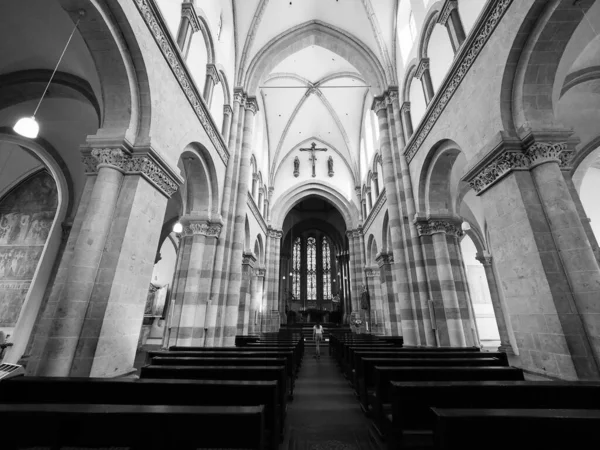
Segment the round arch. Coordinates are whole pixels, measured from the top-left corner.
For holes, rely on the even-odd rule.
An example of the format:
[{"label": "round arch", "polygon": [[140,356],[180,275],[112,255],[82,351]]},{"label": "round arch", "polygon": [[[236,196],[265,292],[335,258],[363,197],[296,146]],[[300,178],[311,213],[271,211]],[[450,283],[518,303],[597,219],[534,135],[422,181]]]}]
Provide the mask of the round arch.
[{"label": "round arch", "polygon": [[219,197],[216,171],[210,154],[206,148],[198,143],[192,143],[186,146],[180,157],[184,162],[184,166],[186,189],[185,214],[201,215],[206,214],[210,218],[219,216]]},{"label": "round arch", "polygon": [[376,257],[378,253],[378,249],[376,240],[373,234],[371,234],[368,239],[367,250],[367,264],[368,266],[377,264],[376,263]]},{"label": "round arch", "polygon": [[320,197],[329,202],[335,207],[342,216],[348,230],[358,226],[359,211],[355,204],[346,199],[336,190],[332,187],[322,182],[315,181],[288,189],[277,201],[273,206],[272,213],[272,226],[276,229],[282,229],[285,218],[289,212],[293,207],[304,199],[311,196]]},{"label": "round arch", "polygon": [[434,29],[437,23],[440,11],[442,7],[442,1],[438,1],[430,7],[428,12],[424,20],[420,36],[419,35],[418,54],[417,52],[419,58],[428,58],[428,46],[429,40]]},{"label": "round arch", "polygon": [[355,67],[369,81],[377,95],[381,95],[388,84],[393,84],[391,80],[387,80],[384,69],[376,55],[356,38],[345,31],[331,25],[318,20],[313,20],[297,26],[271,39],[254,57],[245,72],[240,71],[240,75],[237,84],[244,87],[249,94],[256,92],[262,78],[270,73],[273,68],[287,57],[310,45],[317,45],[333,52],[346,60]]}]

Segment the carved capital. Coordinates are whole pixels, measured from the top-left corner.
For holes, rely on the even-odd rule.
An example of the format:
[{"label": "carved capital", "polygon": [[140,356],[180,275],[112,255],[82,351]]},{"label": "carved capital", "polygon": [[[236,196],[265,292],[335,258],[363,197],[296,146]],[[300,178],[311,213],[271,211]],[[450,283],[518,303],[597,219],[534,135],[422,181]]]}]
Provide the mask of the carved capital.
[{"label": "carved capital", "polygon": [[370,267],[368,267],[364,269],[365,276],[368,278],[375,278],[378,274],[375,269],[376,268]]},{"label": "carved capital", "polygon": [[281,230],[277,230],[272,228],[269,228],[267,233],[269,238],[276,239],[280,239],[283,237],[283,233]]},{"label": "carved capital", "polygon": [[210,77],[215,85],[217,85],[220,81],[217,68],[214,64],[207,64],[206,69],[206,73],[207,77]]},{"label": "carved capital", "polygon": [[226,116],[232,116],[233,112],[233,111],[230,105],[229,104],[225,104],[223,107],[223,114]]},{"label": "carved capital", "polygon": [[253,252],[244,252],[243,255],[242,264],[244,265],[248,265],[253,266],[257,259]]},{"label": "carved capital", "polygon": [[528,147],[525,153],[529,161],[530,168],[533,168],[541,164],[548,162],[556,162],[561,166],[568,166],[574,154],[574,150],[569,150],[566,142],[557,143],[545,142],[535,142]]},{"label": "carved capital", "polygon": [[209,237],[218,237],[221,231],[222,225],[218,223],[214,223],[207,220],[182,219],[183,231],[183,235],[186,236],[201,235]]},{"label": "carved capital", "polygon": [[258,173],[253,173],[252,176],[253,181],[257,181],[259,180],[259,176]]},{"label": "carved capital", "polygon": [[390,253],[381,252],[377,254],[375,259],[377,263],[380,268],[386,265],[391,265],[394,261],[393,255],[390,251]]},{"label": "carved capital", "polygon": [[259,109],[258,104],[256,97],[246,97],[245,109],[253,114],[257,113]]},{"label": "carved capital", "polygon": [[493,258],[491,254],[485,253],[477,253],[475,259],[485,266],[490,266],[492,263]]},{"label": "carved capital", "polygon": [[470,186],[474,189],[475,193],[479,194],[488,188],[505,175],[514,170],[526,170],[529,166],[527,157],[521,152],[510,151],[501,154],[486,165],[474,178],[469,181]]},{"label": "carved capital", "polygon": [[373,102],[372,105],[372,109],[377,115],[382,111],[386,111],[387,113],[387,102],[385,97],[375,97]]},{"label": "carved capital", "polygon": [[451,14],[453,10],[458,8],[458,4],[457,0],[446,0],[441,10],[437,19],[437,22],[442,25],[446,25]]},{"label": "carved capital", "polygon": [[196,13],[194,4],[190,2],[183,2],[182,5],[182,18],[187,18],[192,28],[193,32],[196,32],[200,30],[200,22],[197,13]]},{"label": "carved capital", "polygon": [[124,171],[126,170],[127,156],[123,150],[119,148],[93,148],[90,153],[96,164],[96,172],[99,167],[106,166],[110,166],[119,170]]},{"label": "carved capital", "polygon": [[411,110],[411,103],[407,101],[408,102],[404,102],[401,107],[401,113],[405,114],[409,114]]},{"label": "carved capital", "polygon": [[386,94],[386,101],[388,105],[390,105],[399,100],[399,95],[398,88],[396,87],[393,87],[389,88]]},{"label": "carved capital", "polygon": [[422,58],[420,60],[415,73],[415,77],[421,80],[422,76],[424,75],[425,71],[428,71],[430,66],[429,62],[429,58]]},{"label": "carved capital", "polygon": [[428,235],[432,235],[438,233],[443,233],[458,237],[462,236],[463,232],[460,226],[457,222],[449,220],[439,219],[431,219],[427,220],[418,220],[416,224],[418,232],[420,236]]},{"label": "carved capital", "polygon": [[264,268],[257,268],[255,271],[255,276],[258,277],[263,277],[263,279],[266,275],[266,269]]},{"label": "carved capital", "polygon": [[371,178],[373,181],[377,181],[378,177],[378,173],[377,172],[373,172],[372,171]]},{"label": "carved capital", "polygon": [[246,97],[242,89],[240,88],[235,88],[234,91],[234,103],[237,103],[241,105],[244,105],[245,101],[245,97]]}]

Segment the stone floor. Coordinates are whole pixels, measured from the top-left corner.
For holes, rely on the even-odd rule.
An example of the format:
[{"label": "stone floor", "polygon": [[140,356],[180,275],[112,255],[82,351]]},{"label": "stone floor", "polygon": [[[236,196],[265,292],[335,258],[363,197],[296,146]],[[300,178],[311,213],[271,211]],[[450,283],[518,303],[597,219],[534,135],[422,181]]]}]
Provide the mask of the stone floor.
[{"label": "stone floor", "polygon": [[329,354],[326,346],[319,361],[313,358],[314,350],[307,347],[303,364],[296,382],[294,401],[288,404],[285,439],[282,446],[283,450],[378,450],[383,447],[374,440],[369,432],[370,422],[363,414],[353,391]]}]

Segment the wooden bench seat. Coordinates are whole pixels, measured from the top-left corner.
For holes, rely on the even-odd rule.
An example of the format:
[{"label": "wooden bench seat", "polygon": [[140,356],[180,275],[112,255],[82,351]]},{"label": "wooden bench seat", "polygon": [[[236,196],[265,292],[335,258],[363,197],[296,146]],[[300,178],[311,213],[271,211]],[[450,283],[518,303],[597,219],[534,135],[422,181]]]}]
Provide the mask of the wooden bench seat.
[{"label": "wooden bench seat", "polygon": [[555,382],[533,381],[438,381],[436,382],[391,382],[391,396],[393,421],[388,441],[393,443],[388,448],[398,449],[411,443],[426,442],[432,443],[432,435],[436,419],[431,413],[430,407],[451,408],[548,408],[600,409],[600,382],[573,382],[561,381]]},{"label": "wooden bench seat", "polygon": [[237,352],[260,351],[291,351],[294,356],[294,363],[295,367],[299,367],[302,360],[302,355],[298,350],[297,346],[262,345],[259,347],[255,347],[253,343],[248,345],[240,347],[183,347],[175,346],[169,347],[168,351],[179,352],[208,352],[212,351],[227,352]]},{"label": "wooden bench seat", "polygon": [[[394,366],[389,367],[381,366],[375,366],[375,390],[367,392],[369,411],[380,437],[385,438],[391,426],[386,417],[391,410],[391,381],[452,381],[515,380],[524,381],[523,370],[511,367],[444,367],[432,366],[428,367]],[[387,413],[383,412],[387,409]]]},{"label": "wooden bench seat", "polygon": [[269,448],[276,449],[283,438],[285,412],[279,404],[279,387],[277,381],[200,380],[169,380],[118,378],[106,378],[19,377],[2,381],[0,385],[0,403],[53,403],[74,404],[78,403],[95,404],[179,405],[186,406],[265,406],[266,443]]},{"label": "wooden bench seat", "polygon": [[[104,448],[119,447],[134,450],[152,450],[167,449],[190,450],[213,448],[232,449],[251,449],[262,450],[264,446],[264,406],[245,407],[219,406],[130,405],[92,404],[0,404],[0,422],[6,432],[2,435],[2,450],[14,450],[34,447],[59,448],[69,447]],[[233,434],[227,430],[237,430]]]},{"label": "wooden bench seat", "polygon": [[392,366],[397,367],[407,366],[418,367],[424,366],[435,367],[507,367],[503,360],[492,358],[429,358],[425,357],[419,358],[407,358],[403,359],[391,358],[367,357],[361,359],[361,366],[358,372],[356,389],[364,411],[368,411],[368,403],[367,394],[368,390],[373,390],[375,386],[375,367],[388,367]]},{"label": "wooden bench seat", "polygon": [[220,357],[187,357],[165,356],[153,357],[151,361],[151,365],[184,366],[285,366],[287,374],[290,398],[293,399],[295,380],[295,374],[293,373],[291,365],[287,359],[283,358],[252,358]]},{"label": "wooden bench seat", "polygon": [[436,450],[475,450],[484,449],[502,450],[513,448],[521,448],[530,450],[589,449],[600,448],[600,434],[597,429],[600,425],[600,410],[554,409],[450,409],[432,408],[436,423],[434,440]]},{"label": "wooden bench seat", "polygon": [[178,366],[165,366],[149,365],[141,368],[140,373],[140,378],[168,379],[213,380],[246,380],[250,381],[263,380],[267,381],[274,380],[278,382],[278,402],[284,412],[286,408],[288,392],[287,383],[287,376],[285,372],[285,366],[187,366],[180,365]]}]

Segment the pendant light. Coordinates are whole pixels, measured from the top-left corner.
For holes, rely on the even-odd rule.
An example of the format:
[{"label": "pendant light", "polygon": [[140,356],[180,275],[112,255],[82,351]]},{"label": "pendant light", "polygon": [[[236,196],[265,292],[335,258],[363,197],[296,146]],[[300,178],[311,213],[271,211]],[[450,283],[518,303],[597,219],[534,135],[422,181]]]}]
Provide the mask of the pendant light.
[{"label": "pendant light", "polygon": [[78,12],[79,17],[63,50],[62,53],[39,101],[32,116],[30,117],[23,117],[17,121],[13,128],[15,132],[25,137],[33,139],[37,138],[39,131],[39,123],[34,119],[42,102],[55,75],[65,53],[78,26],[81,20],[85,15],[85,10],[81,9]]}]

